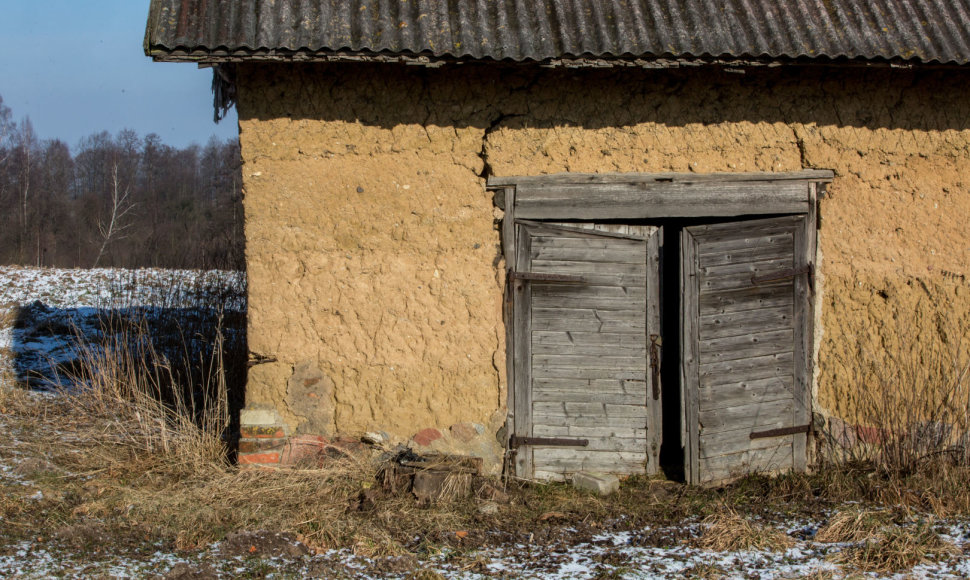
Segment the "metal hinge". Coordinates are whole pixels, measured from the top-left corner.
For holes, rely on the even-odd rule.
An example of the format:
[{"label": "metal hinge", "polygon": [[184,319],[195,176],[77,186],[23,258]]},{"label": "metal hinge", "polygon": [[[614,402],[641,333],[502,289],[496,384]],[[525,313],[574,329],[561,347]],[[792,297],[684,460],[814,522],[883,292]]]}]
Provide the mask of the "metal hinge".
[{"label": "metal hinge", "polygon": [[651,370],[652,390],[653,401],[659,400],[661,392],[660,385],[660,347],[662,347],[662,338],[656,334],[649,335],[650,347],[649,357],[650,361],[649,365]]},{"label": "metal hinge", "polygon": [[778,437],[795,434],[806,433],[810,432],[811,424],[760,431],[750,433],[749,438],[752,439]]},{"label": "metal hinge", "polygon": [[588,439],[549,438],[539,437],[526,437],[514,435],[509,439],[509,447],[515,449],[524,445],[532,445],[568,447],[586,447],[590,444]]}]

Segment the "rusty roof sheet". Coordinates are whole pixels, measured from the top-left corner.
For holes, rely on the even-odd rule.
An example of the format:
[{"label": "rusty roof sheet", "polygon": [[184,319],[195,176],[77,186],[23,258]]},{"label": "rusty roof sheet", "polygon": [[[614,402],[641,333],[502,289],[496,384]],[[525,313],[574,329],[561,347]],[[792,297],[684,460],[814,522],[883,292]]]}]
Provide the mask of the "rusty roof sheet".
[{"label": "rusty roof sheet", "polygon": [[246,58],[312,58],[338,54],[420,56],[474,60],[544,61],[575,58],[616,59],[841,59],[956,64],[970,63],[970,0],[152,0],[145,41],[145,52],[159,60]]}]

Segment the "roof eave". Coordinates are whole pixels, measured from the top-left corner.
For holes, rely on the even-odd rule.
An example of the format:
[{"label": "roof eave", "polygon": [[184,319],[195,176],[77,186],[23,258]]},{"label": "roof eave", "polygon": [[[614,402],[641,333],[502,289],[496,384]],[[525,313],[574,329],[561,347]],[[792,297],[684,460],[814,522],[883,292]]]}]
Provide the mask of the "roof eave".
[{"label": "roof eave", "polygon": [[749,68],[789,66],[839,66],[903,68],[968,68],[969,63],[905,60],[865,59],[814,57],[800,57],[794,58],[711,56],[702,57],[663,55],[619,56],[567,56],[540,61],[482,58],[467,56],[391,53],[378,53],[355,51],[330,51],[255,49],[198,49],[155,47],[146,46],[146,54],[157,62],[185,62],[201,64],[213,64],[247,62],[321,63],[344,62],[396,63],[434,68],[449,64],[483,63],[561,68],[630,68],[663,69],[708,66],[743,69]]}]

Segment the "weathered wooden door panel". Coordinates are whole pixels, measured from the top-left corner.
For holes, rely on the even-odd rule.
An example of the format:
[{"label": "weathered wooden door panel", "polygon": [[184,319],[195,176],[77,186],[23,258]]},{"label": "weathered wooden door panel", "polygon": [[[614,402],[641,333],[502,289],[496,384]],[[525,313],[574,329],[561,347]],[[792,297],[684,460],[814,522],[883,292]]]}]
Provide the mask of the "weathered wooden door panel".
[{"label": "weathered wooden door panel", "polygon": [[806,237],[806,215],[685,227],[682,237],[683,340],[682,356],[685,403],[686,463],[690,483],[718,481],[749,472],[774,472],[804,466],[805,433],[764,435],[778,429],[791,429],[808,421],[806,326],[803,321],[809,308],[807,294],[810,286]]},{"label": "weathered wooden door panel", "polygon": [[[659,290],[656,279],[659,265],[659,229],[655,227],[582,223],[549,223],[527,222],[517,225],[516,271],[521,279],[514,281],[515,435],[522,437],[586,440],[587,446],[529,444],[518,447],[516,454],[517,473],[524,477],[559,480],[577,471],[603,471],[615,473],[642,473],[656,468],[659,439],[660,400],[653,399],[649,333],[659,334]],[[554,275],[561,280],[540,280],[538,275]]]}]

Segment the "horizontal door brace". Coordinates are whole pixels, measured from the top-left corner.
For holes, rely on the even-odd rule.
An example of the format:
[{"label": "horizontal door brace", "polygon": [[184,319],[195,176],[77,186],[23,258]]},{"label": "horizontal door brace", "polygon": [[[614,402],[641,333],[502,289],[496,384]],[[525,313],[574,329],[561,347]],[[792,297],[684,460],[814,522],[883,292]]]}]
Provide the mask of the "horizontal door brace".
[{"label": "horizontal door brace", "polygon": [[510,281],[520,280],[542,282],[565,283],[573,283],[582,284],[588,282],[584,276],[549,273],[523,272],[509,270],[507,275]]},{"label": "horizontal door brace", "polygon": [[810,430],[811,424],[761,431],[751,432],[749,438],[752,439],[778,437],[802,433],[808,433]]},{"label": "horizontal door brace", "polygon": [[587,447],[589,443],[588,439],[547,438],[541,437],[526,437],[513,435],[510,439],[509,443],[509,447],[514,449],[524,445],[541,446],[576,447]]}]

